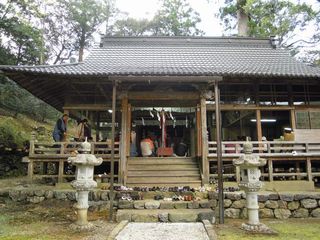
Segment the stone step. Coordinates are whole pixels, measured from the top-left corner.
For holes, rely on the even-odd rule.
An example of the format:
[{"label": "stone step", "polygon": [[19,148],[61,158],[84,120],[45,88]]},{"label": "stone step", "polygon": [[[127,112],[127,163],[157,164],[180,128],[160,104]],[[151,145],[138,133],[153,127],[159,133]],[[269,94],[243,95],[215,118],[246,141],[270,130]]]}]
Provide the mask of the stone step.
[{"label": "stone step", "polygon": [[191,160],[183,160],[177,159],[179,160],[129,160],[128,163],[130,165],[146,165],[144,164],[151,165],[178,165],[183,164],[181,165],[199,164],[195,161]]},{"label": "stone step", "polygon": [[129,170],[127,176],[131,177],[140,176],[151,177],[156,176],[161,177],[176,176],[195,177],[200,177],[199,172],[200,171],[194,170],[182,170],[178,171],[174,170],[170,171],[161,170],[155,171],[149,171],[143,170],[145,171],[137,170]]},{"label": "stone step", "polygon": [[214,223],[214,211],[211,209],[145,209],[141,210],[133,209],[122,209],[117,211],[116,218],[117,222],[121,221],[126,220],[133,222],[195,222],[204,220],[208,220]]},{"label": "stone step", "polygon": [[189,157],[130,157],[132,158],[128,158],[128,162],[133,162],[142,163],[146,162],[159,163],[176,162],[195,162],[197,161],[193,158]]},{"label": "stone step", "polygon": [[198,165],[194,164],[186,165],[187,164],[182,165],[182,164],[180,165],[128,165],[128,171],[133,170],[141,170],[156,171],[160,170],[165,171],[182,170],[180,171],[187,170],[192,170],[199,171],[199,169]]},{"label": "stone step", "polygon": [[[179,186],[183,183],[190,183],[194,182],[201,181],[199,173],[198,176],[193,177],[183,176],[172,176],[158,177],[152,176],[132,177],[128,176],[127,179],[127,183],[149,183],[147,184],[155,183],[153,184],[162,183],[176,183],[178,187]],[[187,185],[184,186],[188,186],[188,184]]]},{"label": "stone step", "polygon": [[169,187],[184,186],[188,186],[194,188],[200,187],[201,186],[201,182],[200,180],[198,181],[181,182],[173,181],[175,182],[171,182],[159,183],[161,182],[151,183],[147,182],[147,181],[142,183],[130,182],[126,181],[126,186],[131,187],[156,187],[154,186],[161,187]]}]

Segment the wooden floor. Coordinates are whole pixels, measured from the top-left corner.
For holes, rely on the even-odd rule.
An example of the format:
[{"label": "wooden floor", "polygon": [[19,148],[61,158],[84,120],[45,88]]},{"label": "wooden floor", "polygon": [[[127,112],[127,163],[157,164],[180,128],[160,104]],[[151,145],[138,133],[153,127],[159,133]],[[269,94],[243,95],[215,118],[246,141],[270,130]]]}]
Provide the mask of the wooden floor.
[{"label": "wooden floor", "polygon": [[197,187],[201,185],[201,178],[200,173],[199,166],[195,159],[187,157],[150,157],[146,158],[140,157],[134,158],[128,158],[128,167],[126,183],[127,186],[150,186],[148,187],[157,186],[188,186]]}]

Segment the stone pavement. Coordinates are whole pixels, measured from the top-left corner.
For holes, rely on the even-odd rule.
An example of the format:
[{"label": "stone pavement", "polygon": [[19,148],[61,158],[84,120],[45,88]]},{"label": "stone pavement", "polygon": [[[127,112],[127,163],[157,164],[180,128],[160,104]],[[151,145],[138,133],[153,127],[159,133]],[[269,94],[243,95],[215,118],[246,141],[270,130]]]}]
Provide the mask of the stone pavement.
[{"label": "stone pavement", "polygon": [[129,223],[118,235],[115,239],[118,240],[187,240],[185,239],[192,240],[209,240],[207,233],[202,223]]}]

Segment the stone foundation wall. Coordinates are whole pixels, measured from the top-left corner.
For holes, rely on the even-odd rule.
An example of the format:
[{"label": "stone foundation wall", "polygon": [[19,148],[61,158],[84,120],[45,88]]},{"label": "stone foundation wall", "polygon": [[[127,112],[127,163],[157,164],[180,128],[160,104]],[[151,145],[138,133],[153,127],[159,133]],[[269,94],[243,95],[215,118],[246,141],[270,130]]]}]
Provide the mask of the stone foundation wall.
[{"label": "stone foundation wall", "polygon": [[[295,218],[305,218],[309,217],[320,218],[320,193],[298,193],[294,194],[276,193],[271,193],[267,194],[262,194],[258,195],[259,207],[259,214],[260,218],[276,218],[280,219]],[[145,200],[131,201],[121,200],[113,202],[120,209],[192,209],[209,208],[216,209],[218,205],[218,195],[216,192],[201,193],[193,193],[203,200],[186,202],[182,201],[173,202],[167,201],[156,201],[151,198],[157,193],[149,193],[145,194]],[[0,191],[0,202],[8,198],[17,202],[26,202],[32,204],[36,204],[49,199],[54,199],[64,201],[76,201],[76,192],[72,190],[34,190],[24,189],[20,190]],[[246,199],[244,192],[231,192],[225,194],[224,206],[226,218],[247,218]],[[99,190],[95,191],[91,191],[89,195],[90,206],[91,210],[99,210],[108,208],[109,198],[109,191],[105,190]],[[121,193],[118,192],[116,196],[117,199],[121,198]],[[173,193],[163,193],[166,195],[173,195]],[[136,192],[131,192],[131,194],[140,195]]]}]

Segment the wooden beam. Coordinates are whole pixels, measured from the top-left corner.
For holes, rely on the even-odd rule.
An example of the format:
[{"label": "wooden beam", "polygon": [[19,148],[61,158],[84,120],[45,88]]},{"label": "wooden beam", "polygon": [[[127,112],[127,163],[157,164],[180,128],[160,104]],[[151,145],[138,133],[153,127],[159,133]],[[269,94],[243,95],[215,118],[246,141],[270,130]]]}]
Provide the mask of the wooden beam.
[{"label": "wooden beam", "polygon": [[201,129],[201,112],[199,104],[196,109],[196,121],[197,137],[197,147],[196,151],[197,153],[197,157],[200,157],[202,152],[202,146]]},{"label": "wooden beam", "polygon": [[[221,104],[221,105],[220,109],[223,111],[230,111],[239,110],[237,111],[244,110],[264,110],[281,111],[294,109],[294,107],[292,106],[258,106],[250,104],[251,105],[239,104]],[[210,111],[214,111],[215,107],[215,105],[210,103],[211,104],[207,104],[207,109]]]},{"label": "wooden beam", "polygon": [[129,92],[128,94],[128,98],[131,100],[195,100],[200,98],[199,93],[197,92],[178,92],[174,91],[170,92],[162,92],[156,91],[154,92]]},{"label": "wooden beam", "polygon": [[111,109],[111,103],[109,104],[76,104],[68,103],[62,108],[65,110],[85,110],[102,111],[108,111],[106,110]]}]

